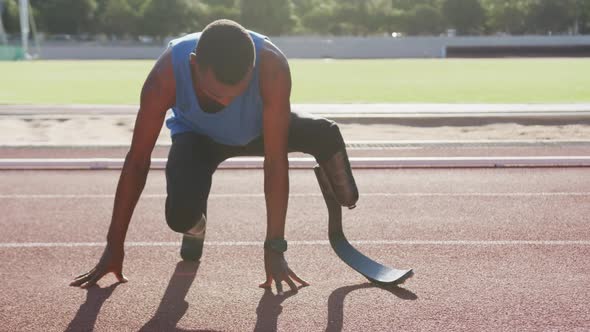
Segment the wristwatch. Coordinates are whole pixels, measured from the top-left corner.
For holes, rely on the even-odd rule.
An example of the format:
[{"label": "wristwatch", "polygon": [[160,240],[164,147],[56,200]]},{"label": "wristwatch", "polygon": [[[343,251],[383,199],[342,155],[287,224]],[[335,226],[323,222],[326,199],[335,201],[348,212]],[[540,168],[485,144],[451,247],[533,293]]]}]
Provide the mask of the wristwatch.
[{"label": "wristwatch", "polygon": [[287,249],[287,241],[284,239],[266,239],[264,243],[264,249],[269,249],[276,252],[280,253],[284,253]]}]

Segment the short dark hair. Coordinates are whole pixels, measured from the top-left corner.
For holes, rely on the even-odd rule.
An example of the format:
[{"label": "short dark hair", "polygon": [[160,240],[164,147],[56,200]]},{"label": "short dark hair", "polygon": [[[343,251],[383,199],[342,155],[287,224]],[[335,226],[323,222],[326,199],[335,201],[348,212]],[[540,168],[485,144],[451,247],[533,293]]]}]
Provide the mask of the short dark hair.
[{"label": "short dark hair", "polygon": [[254,66],[255,60],[255,52],[253,40],[247,30],[239,24],[231,20],[224,19],[213,22],[206,26],[201,35],[196,48],[196,59],[200,66],[204,68],[211,68],[219,81],[225,84],[234,85],[242,80],[250,67]]}]

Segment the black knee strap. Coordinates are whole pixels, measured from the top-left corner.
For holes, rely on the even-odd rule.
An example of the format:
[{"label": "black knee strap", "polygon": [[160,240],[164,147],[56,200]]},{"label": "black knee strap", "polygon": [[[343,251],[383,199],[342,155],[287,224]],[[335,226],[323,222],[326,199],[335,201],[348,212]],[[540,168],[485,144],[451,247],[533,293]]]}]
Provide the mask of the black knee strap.
[{"label": "black knee strap", "polygon": [[192,237],[204,239],[205,235],[206,227],[206,218],[204,214],[202,214],[200,219],[196,222],[194,226],[184,233],[184,234]]}]

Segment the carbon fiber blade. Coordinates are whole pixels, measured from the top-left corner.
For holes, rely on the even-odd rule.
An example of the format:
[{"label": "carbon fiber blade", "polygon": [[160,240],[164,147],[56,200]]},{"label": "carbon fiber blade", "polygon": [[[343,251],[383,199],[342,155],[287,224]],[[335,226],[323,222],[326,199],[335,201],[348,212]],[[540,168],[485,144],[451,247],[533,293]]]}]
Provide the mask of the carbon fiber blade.
[{"label": "carbon fiber blade", "polygon": [[335,199],[328,181],[323,171],[320,167],[316,166],[314,170],[328,209],[329,217],[329,238],[332,248],[341,259],[348,265],[356,271],[364,276],[372,282],[381,285],[393,285],[402,283],[413,275],[413,269],[408,269],[402,270],[388,267],[376,262],[363,254],[351,245],[343,233],[342,222],[342,209],[339,203]]}]

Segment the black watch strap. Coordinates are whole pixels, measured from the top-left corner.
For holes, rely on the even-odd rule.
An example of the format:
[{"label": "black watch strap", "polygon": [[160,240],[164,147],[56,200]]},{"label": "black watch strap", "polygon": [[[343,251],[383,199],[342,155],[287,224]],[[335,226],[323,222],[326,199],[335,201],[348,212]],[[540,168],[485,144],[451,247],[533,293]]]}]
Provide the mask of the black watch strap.
[{"label": "black watch strap", "polygon": [[284,239],[266,239],[264,243],[264,249],[269,249],[276,252],[283,253],[287,250],[287,241]]}]

